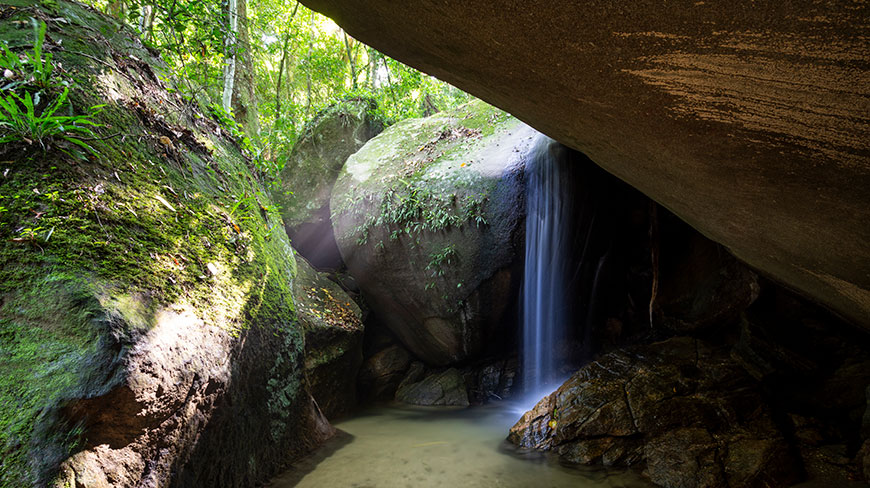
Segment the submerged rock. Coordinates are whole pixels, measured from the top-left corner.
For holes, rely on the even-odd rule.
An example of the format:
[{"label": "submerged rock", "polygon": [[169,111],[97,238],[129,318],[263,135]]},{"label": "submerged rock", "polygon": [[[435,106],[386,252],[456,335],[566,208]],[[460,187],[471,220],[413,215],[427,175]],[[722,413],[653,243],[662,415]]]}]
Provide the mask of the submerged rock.
[{"label": "submerged rock", "polygon": [[572,462],[625,466],[645,463],[652,482],[668,487],[723,486],[787,486],[799,480],[800,468],[781,432],[774,423],[756,383],[727,353],[692,338],[675,338],[649,345],[611,352],[582,368],[557,390],[524,415],[511,430],[508,440],[520,447],[556,451]]},{"label": "submerged rock", "polygon": [[323,274],[317,272],[302,258],[297,257],[298,272],[293,284],[293,292],[298,318],[303,327],[305,342],[305,369],[310,391],[324,415],[331,420],[351,413],[357,402],[356,380],[362,360],[363,327],[360,308],[342,289]]},{"label": "submerged rock", "polygon": [[356,279],[368,303],[409,350],[429,364],[446,365],[474,356],[493,343],[492,338],[507,333],[508,314],[520,278],[511,267],[517,261],[523,209],[521,175],[528,147],[535,132],[517,120],[480,102],[473,102],[453,111],[423,119],[403,120],[385,131],[348,159],[334,187],[331,201],[332,219],[337,243],[351,275]]},{"label": "submerged rock", "polygon": [[369,140],[383,130],[383,123],[373,114],[377,103],[368,99],[352,99],[339,102],[323,110],[308,123],[289,155],[280,176],[280,189],[274,193],[276,201],[280,206],[282,217],[288,234],[297,250],[318,268],[340,268],[341,257],[335,243],[330,220],[329,202],[333,186],[345,161]]}]

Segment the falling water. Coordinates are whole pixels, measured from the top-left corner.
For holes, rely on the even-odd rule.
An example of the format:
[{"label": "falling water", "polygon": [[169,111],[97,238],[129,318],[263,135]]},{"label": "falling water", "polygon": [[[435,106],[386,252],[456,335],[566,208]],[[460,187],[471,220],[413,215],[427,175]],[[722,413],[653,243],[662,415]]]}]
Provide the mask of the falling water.
[{"label": "falling water", "polygon": [[570,240],[564,226],[569,224],[571,205],[566,186],[568,182],[560,167],[566,150],[563,146],[544,136],[539,136],[532,149],[526,171],[526,209],[525,262],[523,293],[523,381],[526,393],[537,394],[552,386],[558,379],[559,347],[565,343],[566,330],[570,319],[566,299],[567,275],[570,271]]}]

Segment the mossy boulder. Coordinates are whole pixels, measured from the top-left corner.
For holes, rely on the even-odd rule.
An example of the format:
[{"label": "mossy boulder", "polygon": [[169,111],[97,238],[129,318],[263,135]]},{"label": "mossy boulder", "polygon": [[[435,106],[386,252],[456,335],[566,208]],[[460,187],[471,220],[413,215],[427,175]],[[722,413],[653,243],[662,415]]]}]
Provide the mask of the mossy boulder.
[{"label": "mossy boulder", "polygon": [[510,334],[508,311],[518,287],[519,275],[511,266],[518,262],[522,234],[523,206],[522,174],[531,141],[536,132],[508,115],[477,100],[452,111],[425,118],[405,120],[385,130],[348,159],[334,187],[331,202],[333,230],[341,253],[351,275],[355,278],[372,309],[415,355],[432,365],[448,365],[484,352],[494,336]]},{"label": "mossy boulder", "polygon": [[351,413],[357,402],[356,380],[363,358],[363,334],[362,313],[356,303],[336,284],[323,273],[318,273],[302,257],[297,257],[297,275],[292,286],[298,317],[303,328],[305,339],[305,368],[310,390],[322,412],[331,420]]},{"label": "mossy boulder", "polygon": [[320,268],[338,268],[341,264],[341,257],[335,244],[330,221],[329,202],[333,186],[347,158],[359,149],[370,139],[383,130],[383,124],[375,112],[378,105],[371,99],[351,99],[339,102],[321,111],[306,127],[294,145],[281,173],[279,189],[275,193],[287,231],[293,242],[294,247],[314,265]]},{"label": "mossy boulder", "polygon": [[[44,50],[53,53],[57,76],[71,83],[69,113],[84,113],[89,106],[107,104],[93,119],[100,124],[91,155],[57,139],[46,139],[44,145],[13,142],[3,145],[0,166],[0,396],[0,487],[45,486],[249,486],[265,479],[330,435],[330,427],[318,412],[304,384],[303,330],[297,323],[290,287],[297,266],[279,214],[236,142],[221,136],[217,124],[165,89],[163,63],[117,21],[73,2],[0,1],[0,38],[18,53],[32,45],[31,17],[48,23]],[[60,92],[51,88],[41,97],[45,104]]]}]

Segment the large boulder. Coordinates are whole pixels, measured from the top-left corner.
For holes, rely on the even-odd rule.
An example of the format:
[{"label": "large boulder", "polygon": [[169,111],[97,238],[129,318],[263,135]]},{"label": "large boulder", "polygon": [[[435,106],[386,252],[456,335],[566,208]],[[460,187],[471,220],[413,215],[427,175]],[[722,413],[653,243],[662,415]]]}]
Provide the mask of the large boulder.
[{"label": "large boulder", "polygon": [[460,361],[481,352],[500,334],[509,334],[507,311],[514,299],[520,277],[512,267],[518,261],[523,213],[522,169],[535,131],[502,112],[478,101],[428,118],[401,121],[373,139],[348,159],[333,189],[331,205],[335,237],[350,274],[356,279],[369,305],[412,353],[430,364],[444,365]]},{"label": "large boulder", "polygon": [[[87,6],[60,0],[48,3],[20,1],[1,6],[0,38],[18,53],[32,45],[31,16],[49,24],[44,50],[54,52],[55,75],[71,82],[70,104],[62,109],[81,115],[92,105],[107,104],[93,119],[106,125],[90,143],[95,153],[80,152],[59,138],[44,138],[47,149],[24,141],[3,143],[3,175],[0,179],[0,440],[0,486],[251,486],[268,478],[297,456],[307,453],[331,432],[304,385],[303,334],[296,321],[290,286],[296,268],[289,242],[265,189],[248,176],[252,168],[234,141],[220,136],[217,123],[193,114],[189,104],[162,86],[165,73],[157,56],[142,46],[136,34]],[[42,93],[42,104],[58,96],[59,88]]]},{"label": "large boulder", "polygon": [[362,314],[358,306],[341,288],[322,273],[318,273],[302,258],[297,256],[297,273],[292,289],[299,321],[303,328],[305,341],[305,367],[310,391],[324,415],[331,420],[351,413],[357,402],[357,375],[363,360],[362,346],[364,328],[361,320]]},{"label": "large boulder", "polygon": [[[412,367],[411,373],[414,377],[400,385],[396,394],[396,400],[407,404],[430,406],[468,406],[469,402],[466,385],[463,376],[457,368],[450,368],[442,372],[426,376],[416,381],[419,376]],[[422,374],[422,367],[421,363],[416,364]]]},{"label": "large boulder", "polygon": [[570,462],[624,466],[645,464],[652,482],[667,487],[788,486],[799,480],[800,468],[753,379],[723,350],[713,348],[696,339],[679,337],[650,345],[611,352],[582,368],[560,387],[523,416],[511,430],[508,440],[523,448],[556,451]]},{"label": "large boulder", "polygon": [[375,353],[364,361],[358,378],[360,388],[369,400],[388,400],[393,398],[396,391],[411,363],[411,355],[405,348],[397,344],[392,344]]},{"label": "large boulder", "polygon": [[307,124],[284,164],[280,177],[280,185],[274,193],[287,231],[293,242],[294,247],[313,264],[320,268],[340,268],[341,257],[336,247],[331,227],[329,202],[333,186],[347,158],[359,149],[370,139],[383,130],[383,124],[375,113],[376,103],[369,99],[349,99],[333,104],[319,113]]},{"label": "large boulder", "polygon": [[849,1],[820,2],[767,0],[723,2],[693,1],[624,3],[563,0],[533,0],[494,7],[488,2],[425,0],[399,3],[381,0],[303,0],[304,4],[335,19],[351,35],[389,55],[459,87],[511,113],[560,142],[582,152],[610,172],[639,189],[748,264],[870,328],[870,144],[868,88],[867,6]]}]

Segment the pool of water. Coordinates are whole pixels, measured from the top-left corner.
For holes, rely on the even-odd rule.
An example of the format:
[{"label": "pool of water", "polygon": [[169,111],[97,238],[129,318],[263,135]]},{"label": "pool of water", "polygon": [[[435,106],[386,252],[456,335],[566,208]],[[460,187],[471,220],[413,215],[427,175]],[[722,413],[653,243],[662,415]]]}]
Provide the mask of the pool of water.
[{"label": "pool of water", "polygon": [[519,407],[506,402],[464,409],[388,406],[372,407],[349,419],[335,423],[339,433],[318,451],[295,463],[293,467],[269,482],[268,488],[311,487],[321,488],[344,487],[373,488],[484,487],[524,488],[649,487],[635,472],[597,468],[575,468],[560,465],[557,458],[551,455],[518,453],[504,440],[510,428],[521,415]]}]

